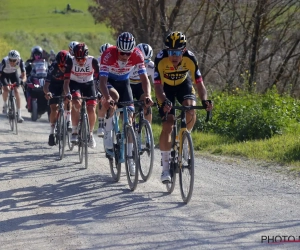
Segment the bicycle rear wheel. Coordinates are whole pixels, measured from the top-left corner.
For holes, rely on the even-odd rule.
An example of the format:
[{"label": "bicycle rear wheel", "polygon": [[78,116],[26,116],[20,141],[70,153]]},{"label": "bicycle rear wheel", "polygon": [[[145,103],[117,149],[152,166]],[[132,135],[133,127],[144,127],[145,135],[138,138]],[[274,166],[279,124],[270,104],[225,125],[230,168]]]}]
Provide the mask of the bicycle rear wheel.
[{"label": "bicycle rear wheel", "polygon": [[176,164],[177,164],[179,163],[175,163],[174,158],[172,158],[170,164],[170,170],[171,182],[167,183],[166,182],[166,186],[167,192],[172,193],[174,190],[176,182]]},{"label": "bicycle rear wheel", "polygon": [[182,148],[181,146],[182,151],[180,155],[181,155],[181,166],[179,169],[179,179],[181,195],[184,202],[187,203],[189,202],[192,196],[194,184],[194,155],[193,144],[191,136],[189,132],[185,131],[184,130],[182,137]]},{"label": "bicycle rear wheel", "polygon": [[[107,157],[109,160],[110,169],[112,177],[114,180],[114,181],[118,182],[120,180],[121,170],[121,163],[118,162],[118,161],[120,154],[120,147],[118,143],[117,144],[116,134],[114,130],[112,131],[113,135],[112,137],[113,139],[113,145],[114,157],[110,155],[107,155]],[[105,151],[105,148],[104,149]]]},{"label": "bicycle rear wheel", "polygon": [[66,134],[68,144],[69,150],[72,151],[74,147],[74,145],[75,144],[71,143],[71,139],[72,133],[71,132],[67,132],[67,136]]},{"label": "bicycle rear wheel", "polygon": [[15,133],[18,134],[17,123],[18,123],[18,119],[16,105],[16,101],[15,97],[11,97],[9,98],[8,107],[8,117],[11,130],[12,131],[16,130],[15,131]]},{"label": "bicycle rear wheel", "polygon": [[141,124],[141,133],[137,134],[137,138],[139,151],[139,162],[140,174],[143,180],[146,181],[149,179],[152,173],[153,168],[154,156],[154,142],[152,130],[150,123],[147,120],[143,120]]},{"label": "bicycle rear wheel", "polygon": [[[126,141],[125,150],[125,161],[126,173],[129,186],[130,190],[133,191],[136,189],[138,183],[139,169],[139,160],[137,143],[134,130],[133,129],[131,125],[127,124],[126,126],[125,124],[125,130],[124,130],[126,138],[125,141]],[[130,164],[132,164],[132,163],[131,160],[135,166],[135,170],[134,175],[131,175],[130,170]],[[132,141],[132,147],[131,152],[127,149],[129,149],[129,141]],[[128,155],[130,154],[131,156]]]}]

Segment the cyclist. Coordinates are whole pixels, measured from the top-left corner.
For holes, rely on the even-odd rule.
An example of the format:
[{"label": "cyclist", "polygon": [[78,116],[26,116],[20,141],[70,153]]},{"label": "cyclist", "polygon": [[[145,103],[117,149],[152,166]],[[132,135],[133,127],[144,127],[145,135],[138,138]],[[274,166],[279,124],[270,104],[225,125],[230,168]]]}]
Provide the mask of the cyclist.
[{"label": "cyclist", "polygon": [[[7,108],[8,104],[7,102],[9,90],[8,84],[11,83],[17,83],[17,87],[13,89],[15,94],[16,99],[16,103],[18,111],[18,122],[20,123],[24,121],[24,120],[21,115],[21,100],[19,92],[20,81],[20,77],[24,83],[26,80],[26,75],[24,63],[18,51],[14,50],[10,50],[12,51],[9,51],[8,56],[4,57],[0,65],[0,83],[3,87],[3,95],[2,93],[4,105],[3,108],[3,113],[7,115]],[[21,74],[19,77],[18,70],[19,68],[21,72]]]},{"label": "cyclist", "polygon": [[50,50],[50,55],[48,61],[49,61],[49,65],[50,65],[55,61],[56,57],[54,50]]},{"label": "cyclist", "polygon": [[69,44],[69,52],[71,56],[74,56],[74,54],[73,50],[76,45],[80,43],[76,41],[71,41]]},{"label": "cyclist", "polygon": [[[105,111],[106,110],[102,109],[102,105],[99,102],[98,117],[98,127],[97,134],[99,137],[103,137],[104,135],[104,125]],[[112,45],[108,43],[104,43],[106,44],[101,45],[99,49],[100,55],[98,58],[99,65],[101,62],[101,56],[106,49],[112,46]]]},{"label": "cyclist", "polygon": [[[148,106],[153,104],[150,93],[151,91],[150,83],[147,75],[142,52],[137,48],[135,48],[135,39],[131,33],[127,32],[122,32],[117,39],[117,46],[112,46],[105,50],[101,58],[100,75],[100,90],[104,98],[102,103],[105,111],[110,108],[112,103],[119,101],[121,102],[133,100],[131,88],[130,89],[129,75],[134,66],[140,68],[138,72],[141,80],[144,94],[144,100],[148,99],[149,101]],[[105,148],[111,150],[113,146],[112,137],[112,111],[110,117],[105,122],[105,129],[104,144]],[[130,166],[130,174],[134,176],[135,170],[135,166],[132,160]],[[133,143],[129,143],[127,144],[129,156],[132,156],[132,151]],[[132,105],[130,108],[133,113],[134,107]],[[132,119],[132,114],[128,116]]]},{"label": "cyclist", "polygon": [[[88,97],[94,97],[96,94],[95,88],[94,79],[98,79],[99,73],[99,64],[97,60],[93,57],[89,55],[89,51],[87,45],[84,43],[79,43],[73,48],[74,56],[75,57],[71,57],[67,60],[65,73],[64,78],[64,89],[65,93],[72,102],[73,109],[71,113],[72,121],[72,133],[71,142],[76,143],[78,140],[78,133],[77,129],[80,117],[80,113],[81,103],[80,99],[76,99],[76,97],[81,97],[81,95]],[[96,143],[93,135],[93,131],[96,119],[95,107],[97,103],[96,100],[87,100],[87,111],[89,120],[90,128],[90,138],[89,147],[94,148],[96,147]]]},{"label": "cyclist", "polygon": [[[166,112],[168,112],[168,116],[162,126],[162,130],[160,135],[159,144],[161,152],[162,162],[162,170],[161,181],[164,183],[171,181],[169,169],[169,162],[171,146],[171,135],[174,118],[174,110],[172,106],[175,102],[175,98],[183,105],[196,105],[196,97],[193,83],[195,84],[199,97],[202,101],[202,104],[207,106],[207,110],[212,110],[212,104],[207,103],[207,92],[199,69],[197,60],[194,54],[190,51],[186,49],[186,37],[182,32],[176,31],[171,33],[166,37],[165,44],[166,48],[160,51],[155,58],[155,72],[154,85],[156,97],[160,106],[159,111],[160,116],[164,118]],[[196,115],[194,110],[186,112],[187,129],[191,132],[196,120]],[[187,75],[190,72],[192,79]]]},{"label": "cyclist", "polygon": [[38,46],[34,46],[31,51],[31,54],[30,59],[28,59],[25,63],[26,75],[29,76],[32,70],[32,62],[36,60],[39,60],[43,58],[43,51],[42,47]]},{"label": "cyclist", "polygon": [[[66,67],[66,63],[69,57],[69,52],[66,50],[61,50],[56,54],[55,60],[49,68],[43,89],[45,94],[46,99],[48,99],[51,110],[50,117],[50,133],[48,141],[49,146],[55,146],[54,133],[55,126],[58,110],[58,105],[59,101],[58,98],[52,99],[52,94],[59,96],[63,94],[64,76],[65,71]],[[64,100],[65,114],[67,124],[67,128],[70,133],[72,131],[71,120],[71,109],[67,110],[67,104],[71,102],[67,98]]]},{"label": "cyclist", "polygon": [[[153,84],[154,76],[154,62],[150,59],[153,55],[153,51],[151,46],[145,43],[141,43],[136,46],[142,53],[144,57],[144,61],[146,68],[147,74],[151,84]],[[135,98],[138,100],[142,100],[143,98],[143,90],[140,78],[138,73],[139,69],[136,65],[132,71],[131,70],[130,77],[130,86],[132,90],[133,98]],[[152,116],[151,107],[147,108],[149,109],[144,109],[145,118],[151,123],[152,121]]]}]

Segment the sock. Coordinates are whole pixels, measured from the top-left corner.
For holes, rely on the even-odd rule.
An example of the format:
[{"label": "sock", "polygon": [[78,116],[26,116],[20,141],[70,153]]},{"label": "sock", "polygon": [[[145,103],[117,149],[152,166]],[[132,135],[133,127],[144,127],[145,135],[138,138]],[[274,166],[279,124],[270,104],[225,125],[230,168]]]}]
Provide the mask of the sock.
[{"label": "sock", "polygon": [[128,143],[127,146],[127,150],[128,148],[127,153],[128,151],[128,156],[132,156],[132,153],[133,143]]},{"label": "sock", "polygon": [[55,123],[51,123],[50,126],[50,134],[54,134]]},{"label": "sock", "polygon": [[113,127],[112,121],[113,117],[111,117],[107,119],[103,119],[105,120],[104,128],[105,126],[105,131],[110,131],[114,128]]},{"label": "sock", "polygon": [[21,109],[18,109],[18,116],[21,117]]},{"label": "sock", "polygon": [[77,126],[73,126],[72,129],[72,134],[77,134]]},{"label": "sock", "polygon": [[170,155],[170,151],[161,151],[162,166],[162,170],[164,171],[169,170],[169,165]]}]

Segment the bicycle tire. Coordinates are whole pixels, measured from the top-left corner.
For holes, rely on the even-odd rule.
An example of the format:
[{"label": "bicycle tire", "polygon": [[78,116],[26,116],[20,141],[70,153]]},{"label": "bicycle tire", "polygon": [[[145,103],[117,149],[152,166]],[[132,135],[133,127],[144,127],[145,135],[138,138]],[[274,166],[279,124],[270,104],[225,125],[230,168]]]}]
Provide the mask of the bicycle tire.
[{"label": "bicycle tire", "polygon": [[174,191],[176,182],[176,174],[178,165],[177,160],[175,162],[175,158],[178,156],[178,152],[175,151],[175,147],[174,146],[176,142],[175,139],[175,133],[174,128],[171,134],[172,147],[171,152],[170,167],[170,171],[171,181],[172,182],[166,183],[166,188],[168,193],[172,193]]},{"label": "bicycle tire", "polygon": [[[182,151],[180,155],[181,155],[181,166],[179,169],[179,178],[180,190],[182,198],[182,199],[185,203],[189,202],[192,196],[194,185],[194,152],[192,139],[190,134],[188,131],[184,131],[182,135],[182,139],[181,141],[182,145],[181,147]],[[187,144],[184,149],[184,146],[185,140]]]},{"label": "bicycle tire", "polygon": [[14,117],[15,133],[17,136],[18,134],[18,114],[16,104],[16,99],[17,98],[13,97],[13,105],[14,113],[13,111]]},{"label": "bicycle tire", "polygon": [[88,142],[87,125],[87,116],[85,113],[82,118],[81,126],[79,134],[79,139],[78,137],[79,142],[78,147],[79,152],[79,156],[80,164],[84,163],[83,162],[83,158],[85,158],[85,160],[84,167],[87,168],[88,166]]},{"label": "bicycle tire", "polygon": [[[127,178],[129,187],[132,192],[136,189],[138,183],[139,169],[139,160],[137,143],[134,130],[132,126],[128,124],[124,124],[125,140],[126,141],[125,148],[125,165]],[[134,176],[130,176],[130,165],[128,160],[133,159],[135,166],[135,172]],[[128,142],[130,138],[131,136],[132,142],[132,155],[130,158],[128,155]]]},{"label": "bicycle tire", "polygon": [[[116,134],[114,130],[111,132],[113,133],[112,138],[113,136],[113,145],[114,157],[110,156],[108,156],[110,168],[111,173],[112,177],[115,182],[119,182],[121,173],[121,163],[118,162],[119,157],[120,153],[120,150],[118,142],[117,144]],[[104,139],[103,140],[104,142]],[[104,149],[105,151],[105,148]]]},{"label": "bicycle tire", "polygon": [[32,108],[31,113],[31,117],[32,121],[37,121],[38,117],[38,106],[37,99],[32,99],[31,108]]},{"label": "bicycle tire", "polygon": [[[151,176],[153,168],[154,156],[154,142],[152,130],[150,123],[146,120],[141,121],[141,133],[137,135],[139,154],[139,166],[140,174],[143,180],[146,182]],[[145,157],[146,155],[145,160],[144,159],[144,155]]]},{"label": "bicycle tire", "polygon": [[71,132],[67,132],[67,137],[68,147],[71,152],[74,148],[74,144],[72,142],[71,144],[71,139],[72,133]]},{"label": "bicycle tire", "polygon": [[59,150],[59,154],[60,160],[62,160],[64,156],[66,143],[66,138],[65,134],[66,126],[64,115],[64,112],[62,111],[60,111],[58,122],[58,127],[57,131]]},{"label": "bicycle tire", "polygon": [[13,109],[12,106],[13,106],[12,101],[10,96],[8,103],[7,110],[7,117],[9,121],[10,126],[10,130],[13,131],[14,127],[13,117],[12,113]]}]

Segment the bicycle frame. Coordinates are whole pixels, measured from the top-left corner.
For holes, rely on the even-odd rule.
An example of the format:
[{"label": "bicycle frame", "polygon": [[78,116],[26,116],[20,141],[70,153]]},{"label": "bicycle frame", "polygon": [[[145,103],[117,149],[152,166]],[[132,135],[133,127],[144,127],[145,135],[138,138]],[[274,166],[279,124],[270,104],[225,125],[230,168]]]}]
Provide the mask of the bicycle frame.
[{"label": "bicycle frame", "polygon": [[[126,135],[125,125],[129,123],[129,119],[126,105],[121,108],[119,108],[115,110],[113,117],[113,130],[115,131],[117,144],[120,146],[120,154],[118,158],[117,157],[118,163],[124,163],[125,161],[125,157],[124,150],[125,152],[124,146],[125,144],[123,143],[125,139]],[[120,112],[123,112],[122,131],[120,131],[119,122],[119,116]],[[112,157],[115,157],[114,152],[109,150],[106,150],[106,154],[107,154]]]}]

